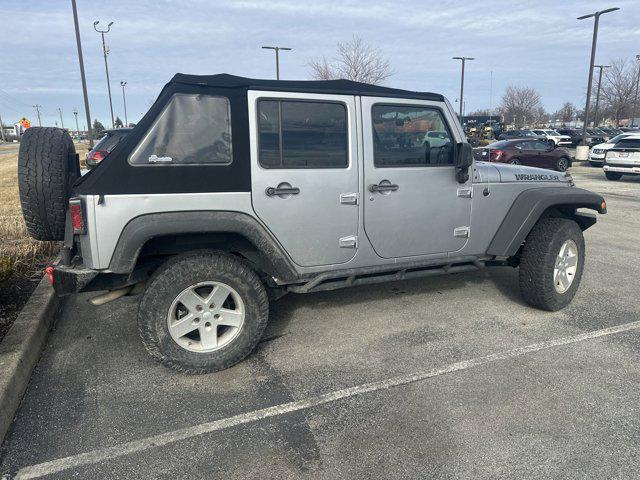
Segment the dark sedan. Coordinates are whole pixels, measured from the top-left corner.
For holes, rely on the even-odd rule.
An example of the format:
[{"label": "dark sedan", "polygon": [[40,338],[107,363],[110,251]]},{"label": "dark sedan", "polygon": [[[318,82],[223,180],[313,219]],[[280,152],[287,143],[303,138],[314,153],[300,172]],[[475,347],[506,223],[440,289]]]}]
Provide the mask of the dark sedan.
[{"label": "dark sedan", "polygon": [[131,127],[123,127],[123,128],[104,130],[104,135],[93,148],[92,150],[87,153],[86,162],[88,168],[93,168],[107,156],[115,147],[118,143],[130,133],[133,128]]},{"label": "dark sedan", "polygon": [[570,152],[566,148],[556,147],[545,140],[533,139],[519,139],[515,140],[503,140],[475,150],[474,155],[475,159],[481,161],[518,164],[556,170],[561,172],[566,170],[572,163]]},{"label": "dark sedan", "polygon": [[522,138],[539,138],[541,137],[530,130],[510,130],[502,132],[498,137],[498,140],[504,140]]}]

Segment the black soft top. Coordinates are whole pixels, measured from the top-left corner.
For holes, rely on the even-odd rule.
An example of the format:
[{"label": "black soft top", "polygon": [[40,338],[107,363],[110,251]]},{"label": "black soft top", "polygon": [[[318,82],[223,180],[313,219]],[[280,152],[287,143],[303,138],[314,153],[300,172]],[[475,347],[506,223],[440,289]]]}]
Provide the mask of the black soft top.
[{"label": "black soft top", "polygon": [[379,86],[342,79],[336,80],[316,80],[312,81],[296,80],[272,80],[245,78],[228,74],[204,75],[194,75],[177,73],[169,84],[197,85],[220,88],[283,91],[315,93],[339,94],[371,96],[395,97],[439,101],[444,101],[444,97],[439,94],[398,89]]}]

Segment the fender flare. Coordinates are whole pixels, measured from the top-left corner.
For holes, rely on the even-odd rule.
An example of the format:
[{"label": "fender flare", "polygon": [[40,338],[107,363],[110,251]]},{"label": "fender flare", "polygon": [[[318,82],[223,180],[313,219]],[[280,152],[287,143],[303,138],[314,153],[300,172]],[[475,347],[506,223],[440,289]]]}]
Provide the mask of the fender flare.
[{"label": "fender flare", "polygon": [[181,211],[145,214],[131,219],[122,230],[109,264],[109,270],[115,273],[128,273],[133,271],[142,248],[146,242],[156,237],[175,234],[222,233],[232,233],[241,235],[251,242],[263,256],[270,274],[285,282],[290,282],[300,277],[285,251],[266,229],[258,220],[244,213],[227,211]]},{"label": "fender flare", "polygon": [[543,187],[526,190],[518,195],[502,222],[491,242],[486,253],[493,256],[502,257],[514,256],[534,226],[548,208],[553,207],[564,207],[572,209],[572,215],[580,225],[583,230],[589,227],[595,223],[595,217],[576,212],[577,208],[585,208],[594,210],[602,214],[606,213],[606,204],[602,196],[593,192],[579,188],[571,187]]}]

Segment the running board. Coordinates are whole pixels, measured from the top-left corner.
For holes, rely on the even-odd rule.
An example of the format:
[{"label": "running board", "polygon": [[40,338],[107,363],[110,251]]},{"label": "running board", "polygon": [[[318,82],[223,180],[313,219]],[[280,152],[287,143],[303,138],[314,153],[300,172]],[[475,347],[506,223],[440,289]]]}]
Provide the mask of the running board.
[{"label": "running board", "polygon": [[485,267],[484,261],[475,260],[471,262],[450,264],[437,266],[427,266],[389,270],[389,266],[367,268],[369,269],[355,269],[342,271],[340,276],[336,276],[337,271],[321,274],[302,285],[290,285],[286,287],[288,291],[296,293],[306,293],[331,290],[353,286],[389,282],[423,277],[457,273],[476,270]]}]

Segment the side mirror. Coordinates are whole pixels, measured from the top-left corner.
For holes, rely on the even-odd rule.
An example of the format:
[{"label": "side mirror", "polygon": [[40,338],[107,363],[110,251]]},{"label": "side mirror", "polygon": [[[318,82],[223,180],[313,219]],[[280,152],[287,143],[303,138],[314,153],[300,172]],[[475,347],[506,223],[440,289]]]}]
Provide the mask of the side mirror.
[{"label": "side mirror", "polygon": [[474,157],[473,156],[473,150],[470,144],[466,142],[462,142],[457,144],[455,164],[456,170],[456,178],[459,183],[465,183],[469,178],[468,169],[472,166]]}]

